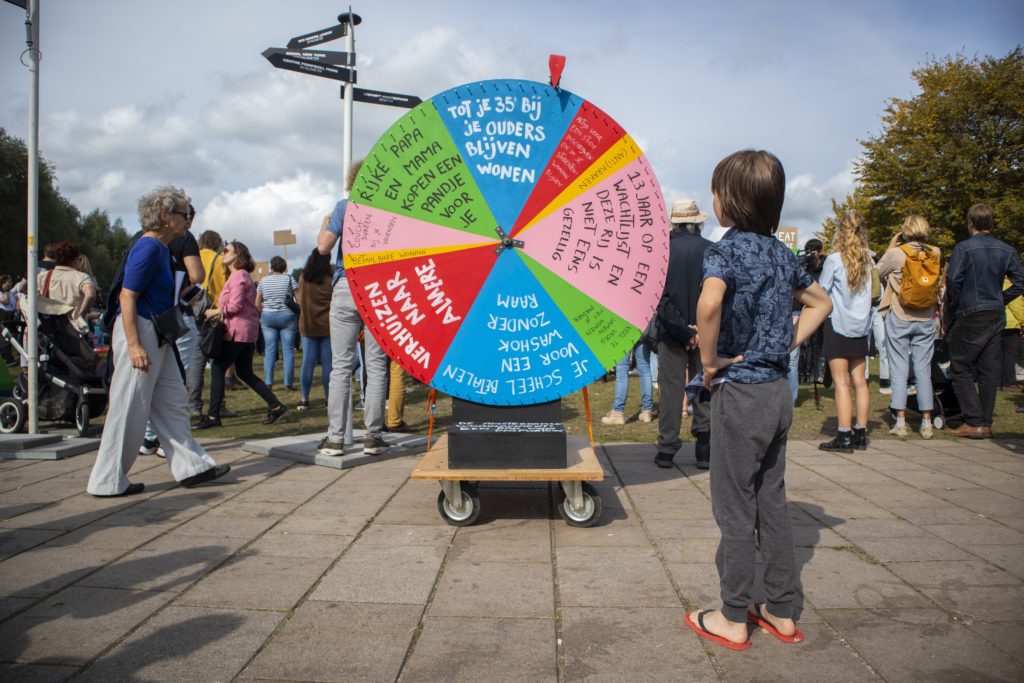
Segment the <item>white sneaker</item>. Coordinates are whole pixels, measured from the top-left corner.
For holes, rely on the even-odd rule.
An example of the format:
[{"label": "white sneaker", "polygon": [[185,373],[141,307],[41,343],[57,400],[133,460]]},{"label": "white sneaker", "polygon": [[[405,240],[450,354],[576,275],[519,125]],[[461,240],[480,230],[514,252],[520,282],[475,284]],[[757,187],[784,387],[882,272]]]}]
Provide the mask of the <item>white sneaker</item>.
[{"label": "white sneaker", "polygon": [[141,455],[151,455],[157,453],[160,448],[159,440],[155,439],[153,440],[144,439],[143,443],[137,452]]},{"label": "white sneaker", "polygon": [[643,423],[651,423],[656,415],[655,411],[641,410],[638,416],[638,420]]},{"label": "white sneaker", "polygon": [[611,410],[606,415],[601,417],[601,422],[606,425],[624,425],[625,423],[624,413],[622,412]]},{"label": "white sneaker", "polygon": [[923,439],[928,440],[932,439],[934,435],[933,426],[931,421],[923,421],[920,428],[920,434]]},{"label": "white sneaker", "polygon": [[892,435],[902,438],[906,438],[908,435],[908,430],[905,423],[898,423],[891,428],[889,432]]}]

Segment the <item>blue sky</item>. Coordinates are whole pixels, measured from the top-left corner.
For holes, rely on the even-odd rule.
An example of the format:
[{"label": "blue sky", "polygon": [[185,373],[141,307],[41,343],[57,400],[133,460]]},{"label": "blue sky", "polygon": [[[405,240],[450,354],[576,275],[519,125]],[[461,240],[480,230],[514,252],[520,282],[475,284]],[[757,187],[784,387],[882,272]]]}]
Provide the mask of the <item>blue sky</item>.
[{"label": "blue sky", "polygon": [[[955,53],[1005,55],[1024,37],[1024,2],[985,0],[973,2],[533,2],[454,1],[429,3],[406,0],[353,6],[364,19],[356,34],[360,86],[428,97],[458,84],[488,78],[524,78],[546,82],[549,53],[567,55],[563,86],[600,106],[620,123],[645,149],[668,201],[687,195],[709,209],[711,170],[724,155],[743,147],[768,148],[783,160],[789,181],[782,223],[799,227],[805,240],[828,214],[831,197],[840,199],[852,188],[851,164],[860,152],[857,140],[879,132],[886,99],[916,94],[911,71],[929,58]],[[118,0],[43,0],[41,148],[56,170],[62,192],[84,211],[101,207],[134,227],[136,198],[157,184],[169,182],[186,188],[200,212],[196,225],[247,241],[258,259],[272,256],[271,231],[288,227],[299,235],[292,260],[312,247],[320,218],[340,195],[342,109],[336,82],[275,70],[259,54],[268,46],[284,46],[290,37],[331,25],[344,5],[320,1],[232,0],[165,3]],[[24,45],[23,11],[0,2],[0,126],[23,138],[27,130],[27,71],[17,62]],[[404,110],[356,103],[355,151],[364,153]],[[343,50],[340,40],[322,47]]]}]

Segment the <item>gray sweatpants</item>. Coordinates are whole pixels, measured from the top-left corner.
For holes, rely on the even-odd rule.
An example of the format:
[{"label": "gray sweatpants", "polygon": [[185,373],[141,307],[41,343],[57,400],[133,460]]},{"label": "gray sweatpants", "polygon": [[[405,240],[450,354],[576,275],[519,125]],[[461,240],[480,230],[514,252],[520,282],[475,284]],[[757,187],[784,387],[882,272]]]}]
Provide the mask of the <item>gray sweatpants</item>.
[{"label": "gray sweatpants", "polygon": [[159,346],[153,323],[141,316],[137,318],[139,337],[149,359],[149,370],[144,372],[133,368],[120,315],[114,327],[110,354],[114,354],[114,371],[109,389],[109,401],[100,446],[87,488],[90,494],[111,495],[124,492],[129,486],[127,475],[135,460],[142,442],[148,418],[165,450],[167,463],[176,482],[213,468],[216,464],[192,435],[189,424],[185,387],[171,347]]},{"label": "gray sweatpants", "polygon": [[786,377],[767,384],[743,384],[730,381],[715,387],[711,398],[711,458],[710,469],[712,509],[722,535],[716,556],[724,616],[732,622],[745,622],[755,576],[755,530],[765,565],[764,582],[769,612],[780,617],[793,617],[796,586],[794,550],[784,482],[786,442],[793,411],[790,388]]},{"label": "gray sweatpants", "polygon": [[[343,276],[333,288],[330,310],[330,335],[332,358],[328,402],[328,440],[337,443],[344,443],[344,435],[350,403],[349,399],[359,331],[365,326],[357,309],[347,281]],[[386,389],[388,377],[387,356],[368,330],[364,333],[366,373],[367,378],[364,399],[364,423],[368,434],[379,437],[383,430]]]}]

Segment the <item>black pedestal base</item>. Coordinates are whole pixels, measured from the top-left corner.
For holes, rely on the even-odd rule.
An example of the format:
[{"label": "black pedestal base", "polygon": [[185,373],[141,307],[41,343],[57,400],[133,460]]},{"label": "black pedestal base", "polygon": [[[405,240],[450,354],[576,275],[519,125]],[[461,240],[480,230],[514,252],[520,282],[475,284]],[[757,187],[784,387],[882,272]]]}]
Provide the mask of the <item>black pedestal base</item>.
[{"label": "black pedestal base", "polygon": [[449,469],[563,469],[567,467],[567,450],[565,429],[561,419],[561,401],[525,406],[488,406],[453,398],[453,426],[449,429],[448,444]]}]

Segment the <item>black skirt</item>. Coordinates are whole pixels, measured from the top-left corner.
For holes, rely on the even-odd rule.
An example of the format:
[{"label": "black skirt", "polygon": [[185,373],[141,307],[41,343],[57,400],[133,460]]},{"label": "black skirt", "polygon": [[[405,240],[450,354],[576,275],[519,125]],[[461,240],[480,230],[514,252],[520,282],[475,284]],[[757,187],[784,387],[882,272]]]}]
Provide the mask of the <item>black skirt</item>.
[{"label": "black skirt", "polygon": [[825,323],[823,337],[823,354],[825,358],[853,358],[861,356],[867,356],[869,352],[869,344],[868,335],[852,338],[841,335],[834,330],[830,317]]}]

